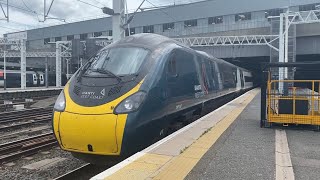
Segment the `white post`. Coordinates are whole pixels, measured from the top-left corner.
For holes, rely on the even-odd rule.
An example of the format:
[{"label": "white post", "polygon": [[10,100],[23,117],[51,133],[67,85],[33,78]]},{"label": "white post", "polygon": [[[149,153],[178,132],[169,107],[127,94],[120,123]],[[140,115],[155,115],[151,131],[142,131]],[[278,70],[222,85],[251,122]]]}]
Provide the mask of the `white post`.
[{"label": "white post", "polygon": [[26,41],[27,40],[23,39],[21,41],[21,89],[26,89]]},{"label": "white post", "polygon": [[[285,49],[284,44],[284,27],[283,29],[284,23],[284,14],[282,14],[284,13],[280,14],[280,25],[279,42],[279,62],[282,63],[284,62],[284,53]],[[284,79],[283,76],[283,69],[281,66],[279,69],[279,79],[280,81]],[[283,91],[283,82],[279,82],[279,93],[282,93]]]},{"label": "white post", "polygon": [[69,59],[67,57],[66,62],[66,67],[67,65],[66,69],[67,67],[67,79],[69,79]]},{"label": "white post", "polygon": [[4,51],[4,90],[6,90],[6,82],[7,84],[6,79],[6,51]]},{"label": "white post", "polygon": [[45,70],[45,85],[47,89],[49,86],[49,81],[48,83],[49,78],[48,75],[49,77],[48,68],[48,56],[46,56],[45,61],[46,59]]},{"label": "white post", "polygon": [[56,87],[61,87],[62,83],[61,82],[62,64],[60,63],[62,63],[61,56],[61,49],[60,44],[61,42],[59,41],[57,42],[56,43]]},{"label": "white post", "polygon": [[115,15],[114,14],[112,18],[113,34],[113,42],[115,42],[125,37],[125,31],[122,27],[125,23],[125,0],[113,0],[113,8]]},{"label": "white post", "polygon": [[[289,8],[288,8],[286,13],[285,14],[285,33],[286,31],[285,38],[285,57],[284,62],[287,63],[288,63],[288,55],[289,51],[288,47],[289,41],[288,43],[289,39],[289,27],[290,29],[289,24]],[[288,77],[288,69],[286,66],[284,69],[284,78],[287,79]]]}]

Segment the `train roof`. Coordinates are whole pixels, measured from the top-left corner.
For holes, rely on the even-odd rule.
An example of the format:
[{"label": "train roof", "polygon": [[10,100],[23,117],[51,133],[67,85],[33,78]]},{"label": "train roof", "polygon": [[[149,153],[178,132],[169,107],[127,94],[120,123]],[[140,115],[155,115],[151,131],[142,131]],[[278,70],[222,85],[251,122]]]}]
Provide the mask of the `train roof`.
[{"label": "train roof", "polygon": [[137,34],[130,36],[126,37],[110,45],[109,47],[120,45],[124,45],[126,44],[131,45],[133,44],[139,46],[145,47],[151,50],[153,50],[159,47],[159,45],[163,44],[164,43],[172,43],[177,44],[184,47],[188,47],[179,42],[167,37],[161,35],[149,33],[139,33],[141,34]]},{"label": "train roof", "polygon": [[207,53],[207,52],[196,50],[197,53],[207,57],[208,58],[212,59],[221,63],[228,64],[228,65],[236,67],[243,70],[248,71],[247,69],[237,66],[222,59],[217,58],[213,56],[212,55]]},{"label": "train roof", "polygon": [[130,36],[126,37],[106,47],[111,47],[121,45],[132,45],[144,47],[148,49],[153,50],[157,49],[161,44],[165,43],[169,43],[176,44],[184,48],[190,49],[201,55],[216,61],[223,63],[248,71],[246,69],[236,66],[235,65],[221,59],[216,58],[210,54],[207,53],[202,51],[197,51],[179,42],[168,37],[156,34],[148,33],[139,33],[141,34],[137,34]]}]

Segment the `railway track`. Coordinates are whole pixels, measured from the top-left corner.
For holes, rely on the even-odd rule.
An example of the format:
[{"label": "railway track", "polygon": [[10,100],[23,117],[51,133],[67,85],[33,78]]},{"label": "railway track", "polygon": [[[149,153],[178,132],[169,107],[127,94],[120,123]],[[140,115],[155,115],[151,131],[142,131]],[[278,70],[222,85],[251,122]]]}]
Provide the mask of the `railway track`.
[{"label": "railway track", "polygon": [[52,109],[50,108],[43,109],[41,108],[42,109],[37,109],[21,111],[6,113],[1,113],[0,116],[0,131],[3,131],[24,126],[27,126],[35,124],[44,123],[50,121],[52,116]]},{"label": "railway track", "polygon": [[54,179],[55,180],[74,180],[72,179],[81,180],[87,180],[105,170],[111,167],[113,165],[105,166],[101,166],[93,165],[88,163],[78,168],[63,175]]},{"label": "railway track", "polygon": [[34,108],[36,109],[31,109],[19,111],[15,111],[7,112],[0,113],[0,122],[4,122],[13,119],[23,119],[27,117],[35,117],[42,114],[46,113],[50,113],[52,112],[52,108]]},{"label": "railway track", "polygon": [[49,122],[51,120],[51,116],[49,116],[39,119],[38,117],[37,120],[30,120],[26,122],[17,123],[9,125],[0,126],[0,131],[10,130],[10,129],[26,126],[37,124]]},{"label": "railway track", "polygon": [[0,145],[0,164],[6,163],[20,158],[22,157],[31,155],[36,153],[41,150],[48,149],[57,145],[57,143],[53,134],[54,133],[45,133],[47,134],[43,134],[31,137],[24,139],[11,142],[3,144]]}]

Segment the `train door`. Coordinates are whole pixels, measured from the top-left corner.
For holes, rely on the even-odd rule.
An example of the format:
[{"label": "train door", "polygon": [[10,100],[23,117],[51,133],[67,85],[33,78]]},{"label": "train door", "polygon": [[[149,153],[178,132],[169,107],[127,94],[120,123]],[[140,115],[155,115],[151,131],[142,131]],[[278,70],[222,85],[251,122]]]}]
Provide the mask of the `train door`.
[{"label": "train door", "polygon": [[216,64],[216,63],[212,61],[208,61],[209,65],[210,66],[208,66],[210,70],[209,69],[210,74],[209,72],[210,75],[209,76],[212,82],[212,90],[215,91],[219,90],[219,78],[217,69]]},{"label": "train door", "polygon": [[219,64],[216,62],[213,64],[215,65],[215,69],[217,77],[219,90],[222,90],[224,88],[223,83],[223,79],[221,71],[221,64]]},{"label": "train door", "polygon": [[212,79],[211,81],[211,76],[209,75],[210,71],[208,63],[203,57],[199,56],[197,56],[198,63],[200,64],[200,71],[199,73],[201,77],[202,87],[202,89],[205,94],[209,94],[209,91],[211,91],[214,85],[213,84]]},{"label": "train door", "polygon": [[44,78],[44,74],[41,73],[39,74],[40,86],[44,86],[45,82]]},{"label": "train door", "polygon": [[241,84],[241,89],[244,89],[244,85],[245,85],[243,72],[244,71],[240,70]]},{"label": "train door", "polygon": [[167,105],[170,110],[174,112],[184,113],[183,110],[192,110],[187,108],[192,107],[194,98],[197,96],[199,96],[202,91],[202,87],[200,83],[197,71],[197,64],[195,61],[195,56],[188,52],[181,50],[175,50],[170,57],[167,64],[166,83]]},{"label": "train door", "polygon": [[237,91],[240,91],[242,87],[241,86],[241,75],[240,70],[241,69],[237,68],[237,89],[236,87]]},{"label": "train door", "polygon": [[37,74],[35,73],[32,74],[33,82],[33,86],[37,86],[38,85],[38,81]]},{"label": "train door", "polygon": [[0,71],[0,87],[4,87],[4,72],[2,71]]}]

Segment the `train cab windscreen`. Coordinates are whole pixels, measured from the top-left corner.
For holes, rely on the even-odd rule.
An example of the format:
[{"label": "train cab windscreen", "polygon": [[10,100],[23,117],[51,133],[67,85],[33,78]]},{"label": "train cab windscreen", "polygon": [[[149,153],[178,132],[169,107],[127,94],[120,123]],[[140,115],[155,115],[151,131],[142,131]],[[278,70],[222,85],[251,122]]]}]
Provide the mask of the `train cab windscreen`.
[{"label": "train cab windscreen", "polygon": [[146,58],[150,51],[142,48],[132,47],[119,47],[117,48],[113,48],[105,50],[99,53],[94,59],[92,63],[88,69],[86,73],[86,75],[91,76],[96,76],[100,74],[110,74],[110,73],[117,76],[121,76],[132,75],[138,73],[139,70]]}]

